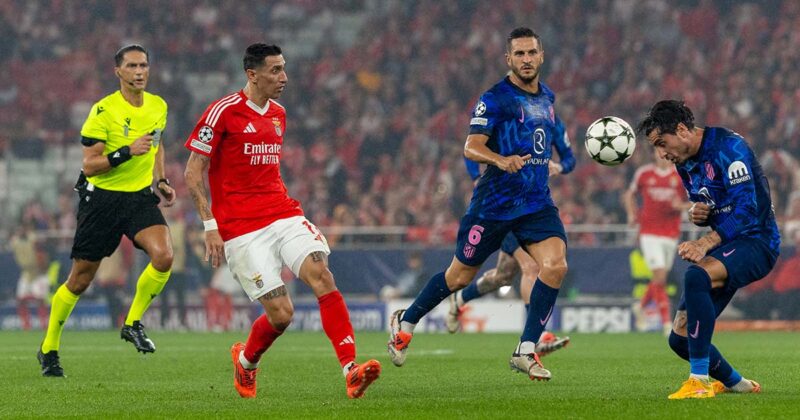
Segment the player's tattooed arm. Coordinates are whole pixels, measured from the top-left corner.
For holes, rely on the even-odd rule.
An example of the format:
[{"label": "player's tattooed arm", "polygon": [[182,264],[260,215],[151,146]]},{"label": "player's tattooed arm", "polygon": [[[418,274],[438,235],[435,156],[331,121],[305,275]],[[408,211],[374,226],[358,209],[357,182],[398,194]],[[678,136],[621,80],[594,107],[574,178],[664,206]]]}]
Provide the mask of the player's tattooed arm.
[{"label": "player's tattooed arm", "polygon": [[184,175],[187,186],[195,206],[201,218],[204,222],[206,251],[205,256],[205,261],[210,261],[212,267],[219,267],[225,257],[224,246],[224,242],[220,234],[212,213],[209,207],[208,195],[203,176],[204,172],[208,169],[210,158],[192,151],[187,163]]},{"label": "player's tattooed arm", "polygon": [[207,189],[204,182],[203,175],[209,167],[210,158],[192,151],[188,160],[184,174],[185,180],[189,191],[195,206],[202,220],[208,220],[213,218],[209,205]]}]

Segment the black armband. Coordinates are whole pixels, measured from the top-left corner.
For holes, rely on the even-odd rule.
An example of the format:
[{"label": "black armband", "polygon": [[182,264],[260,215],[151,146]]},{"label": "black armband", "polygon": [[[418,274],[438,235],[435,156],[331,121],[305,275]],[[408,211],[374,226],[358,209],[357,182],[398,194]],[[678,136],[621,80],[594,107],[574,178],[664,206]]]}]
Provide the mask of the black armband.
[{"label": "black armband", "polygon": [[81,141],[82,145],[86,147],[90,147],[98,143],[105,143],[105,141],[94,138],[84,137],[82,135]]},{"label": "black armband", "polygon": [[129,146],[124,146],[108,154],[107,157],[111,167],[115,167],[131,159],[132,157]]}]

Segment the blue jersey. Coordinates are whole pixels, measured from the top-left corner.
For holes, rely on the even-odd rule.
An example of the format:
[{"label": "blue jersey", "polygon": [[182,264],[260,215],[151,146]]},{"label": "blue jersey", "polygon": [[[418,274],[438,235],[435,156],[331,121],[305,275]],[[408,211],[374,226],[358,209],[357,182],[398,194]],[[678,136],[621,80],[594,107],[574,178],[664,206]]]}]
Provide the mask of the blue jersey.
[{"label": "blue jersey", "polygon": [[722,245],[734,239],[743,238],[756,238],[763,241],[775,252],[779,252],[780,238],[771,200],[768,182],[751,148],[740,135],[727,129],[718,127],[706,127],[699,152],[684,163],[675,165],[692,202],[704,202],[712,209],[708,220],[709,226],[717,232],[722,239]]},{"label": "blue jersey", "polygon": [[[560,161],[559,163],[562,165],[562,174],[566,174],[570,172],[574,169],[576,162],[571,151],[568,135],[566,132],[566,128],[562,120],[556,116],[558,136],[563,137],[559,142],[558,140],[553,144],[557,145],[556,149],[559,155]],[[481,176],[481,172],[480,163],[477,162],[464,157],[465,164],[467,172],[470,177],[474,181]]]},{"label": "blue jersey", "polygon": [[563,124],[554,111],[555,94],[543,83],[539,83],[539,93],[533,94],[516,87],[507,77],[482,95],[473,111],[470,123],[470,134],[483,134],[489,136],[487,147],[492,151],[503,156],[520,155],[532,155],[521,170],[512,175],[490,164],[481,176],[474,190],[467,214],[489,220],[510,220],[526,214],[534,213],[553,204],[548,184],[550,159],[553,147],[557,150],[565,173],[574,169],[575,161]]}]

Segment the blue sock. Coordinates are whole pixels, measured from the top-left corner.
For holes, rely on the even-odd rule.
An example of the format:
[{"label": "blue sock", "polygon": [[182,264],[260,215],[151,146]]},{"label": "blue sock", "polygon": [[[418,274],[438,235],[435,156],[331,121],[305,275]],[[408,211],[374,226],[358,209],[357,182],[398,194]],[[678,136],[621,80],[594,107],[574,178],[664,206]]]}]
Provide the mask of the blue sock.
[{"label": "blue sock", "polygon": [[448,287],[445,280],[445,273],[441,272],[433,276],[417,296],[413,303],[407,308],[401,321],[408,322],[412,324],[417,324],[419,320],[445,299],[452,293]]},{"label": "blue sock", "polygon": [[[731,387],[741,381],[742,377],[727,361],[712,343],[709,348],[709,376],[723,383],[727,387]],[[688,338],[677,335],[673,331],[669,337],[669,345],[675,353],[683,359],[689,361]]]},{"label": "blue sock", "polygon": [[697,266],[690,266],[686,273],[684,280],[684,290],[688,321],[687,326],[689,338],[689,357],[692,374],[703,375],[709,375],[710,344],[714,328],[716,316],[715,308],[710,295],[711,289],[710,277],[703,269]]},{"label": "blue sock", "polygon": [[559,290],[546,285],[544,282],[537,278],[532,289],[530,299],[530,307],[527,316],[526,322],[520,340],[522,342],[528,341],[536,343],[543,332],[553,310]]},{"label": "blue sock", "polygon": [[472,281],[468,286],[461,290],[461,294],[463,302],[465,303],[476,298],[480,297],[481,295],[478,290],[477,281]]}]

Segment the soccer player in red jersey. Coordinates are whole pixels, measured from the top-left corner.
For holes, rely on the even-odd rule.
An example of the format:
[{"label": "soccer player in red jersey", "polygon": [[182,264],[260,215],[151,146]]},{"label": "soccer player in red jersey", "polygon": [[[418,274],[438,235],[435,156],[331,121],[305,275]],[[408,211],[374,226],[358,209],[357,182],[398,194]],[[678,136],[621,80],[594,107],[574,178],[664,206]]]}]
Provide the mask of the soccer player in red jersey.
[{"label": "soccer player in red jersey", "polygon": [[[242,90],[221,98],[206,109],[185,144],[191,152],[185,171],[187,185],[205,228],[206,259],[216,268],[225,257],[234,277],[253,301],[258,300],[267,312],[254,321],[246,344],[236,343],[231,349],[234,371],[234,385],[243,398],[255,398],[257,366],[262,355],[290,324],[294,306],[280,277],[281,266],[286,265],[313,291],[319,302],[322,327],[330,340],[342,366],[349,398],[359,398],[380,373],[380,362],[372,360],[360,365],[355,362],[355,338],[347,307],[328,267],[329,246],[323,234],[305,217],[299,202],[289,197],[279,171],[282,146],[286,129],[285,109],[275,101],[282,93],[288,81],[281,49],[277,45],[253,44],[246,49],[243,61],[247,82]],[[210,208],[203,175],[207,170],[212,204]]]},{"label": "soccer player in red jersey", "polygon": [[[682,211],[690,207],[680,177],[671,163],[656,156],[655,163],[646,164],[638,169],[624,197],[628,223],[632,225],[638,221],[640,246],[645,260],[652,273],[652,277],[645,292],[639,303],[634,306],[634,312],[638,329],[642,330],[644,321],[642,310],[651,302],[655,302],[660,312],[664,333],[669,336],[672,326],[669,298],[666,289],[667,276],[673,264],[679,238]],[[641,207],[637,206],[637,194],[641,199]]]}]

